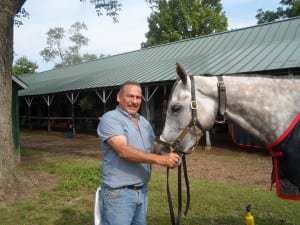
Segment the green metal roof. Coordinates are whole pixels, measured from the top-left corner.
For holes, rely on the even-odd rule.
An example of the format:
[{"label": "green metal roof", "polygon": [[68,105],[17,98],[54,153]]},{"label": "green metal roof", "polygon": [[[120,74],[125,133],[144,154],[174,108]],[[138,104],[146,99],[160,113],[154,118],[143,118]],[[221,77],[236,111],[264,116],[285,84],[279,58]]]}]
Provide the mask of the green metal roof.
[{"label": "green metal roof", "polygon": [[21,78],[28,84],[28,88],[19,92],[19,96],[42,95],[61,92],[78,91],[86,89],[111,87],[119,85],[128,80],[134,80],[141,83],[158,82],[174,80],[176,78],[175,71],[175,63],[178,62],[184,66],[188,73],[194,75],[208,73],[217,75],[220,74],[229,74],[275,70],[294,68],[300,68],[300,17],[294,18],[216,34],[190,39],[116,55],[108,57],[95,61],[84,63],[27,76]]},{"label": "green metal roof", "polygon": [[18,77],[14,75],[12,75],[12,81],[17,84],[19,90],[20,89],[26,89],[28,87],[27,84],[22,81],[23,80]]}]

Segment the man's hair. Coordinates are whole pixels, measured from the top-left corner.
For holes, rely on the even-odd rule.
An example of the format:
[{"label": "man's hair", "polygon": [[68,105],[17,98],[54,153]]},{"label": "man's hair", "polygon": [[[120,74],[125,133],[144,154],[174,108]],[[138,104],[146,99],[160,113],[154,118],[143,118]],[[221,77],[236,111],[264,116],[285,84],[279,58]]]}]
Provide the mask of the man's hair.
[{"label": "man's hair", "polygon": [[120,87],[120,92],[124,92],[124,90],[125,86],[129,85],[133,85],[137,86],[141,88],[141,85],[138,83],[134,81],[127,81],[123,83]]}]

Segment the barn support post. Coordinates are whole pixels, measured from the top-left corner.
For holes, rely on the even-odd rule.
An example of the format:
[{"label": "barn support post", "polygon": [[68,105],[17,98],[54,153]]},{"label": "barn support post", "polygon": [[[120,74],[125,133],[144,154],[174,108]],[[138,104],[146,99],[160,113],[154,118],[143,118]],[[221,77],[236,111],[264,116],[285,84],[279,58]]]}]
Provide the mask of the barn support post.
[{"label": "barn support post", "polygon": [[210,135],[209,131],[205,131],[205,135],[206,141],[205,150],[211,150],[211,142]]},{"label": "barn support post", "polygon": [[29,127],[30,131],[32,129],[31,116],[31,106],[33,99],[33,97],[25,97],[25,100],[28,107],[28,113],[27,117],[28,116],[27,118],[29,123]]},{"label": "barn support post", "polygon": [[157,86],[149,96],[149,87],[147,86],[143,89],[145,90],[145,94],[143,95],[142,96],[142,97],[146,104],[146,117],[149,122],[151,119],[150,117],[149,102],[152,98],[155,93],[158,89],[158,88]]},{"label": "barn support post", "polygon": [[168,104],[167,93],[167,87],[165,84],[163,87],[163,96],[162,111],[162,118],[163,116],[162,120],[163,124],[165,123],[167,108]]},{"label": "barn support post", "polygon": [[79,92],[74,94],[73,92],[72,92],[68,94],[67,92],[66,96],[70,102],[71,103],[72,111],[72,128],[73,134],[76,134],[75,123],[75,104],[78,98],[79,94]]},{"label": "barn support post", "polygon": [[113,91],[114,90],[110,90],[107,96],[106,95],[106,91],[104,90],[102,90],[102,94],[99,93],[99,91],[95,91],[97,95],[100,99],[102,102],[104,107],[103,114],[107,111],[106,106],[107,101],[110,97]]},{"label": "barn support post", "polygon": [[51,131],[51,127],[50,114],[50,107],[53,101],[54,97],[54,95],[50,96],[49,95],[47,96],[43,96],[43,98],[45,102],[47,105],[47,113],[48,121],[47,119],[48,123],[48,129],[49,133]]}]

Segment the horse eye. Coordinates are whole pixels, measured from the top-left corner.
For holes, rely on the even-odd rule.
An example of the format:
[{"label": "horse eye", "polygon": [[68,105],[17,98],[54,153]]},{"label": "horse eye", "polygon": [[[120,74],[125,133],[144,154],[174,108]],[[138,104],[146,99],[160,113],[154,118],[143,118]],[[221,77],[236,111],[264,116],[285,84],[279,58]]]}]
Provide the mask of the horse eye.
[{"label": "horse eye", "polygon": [[171,111],[174,113],[180,111],[181,107],[180,105],[174,105],[171,107]]}]

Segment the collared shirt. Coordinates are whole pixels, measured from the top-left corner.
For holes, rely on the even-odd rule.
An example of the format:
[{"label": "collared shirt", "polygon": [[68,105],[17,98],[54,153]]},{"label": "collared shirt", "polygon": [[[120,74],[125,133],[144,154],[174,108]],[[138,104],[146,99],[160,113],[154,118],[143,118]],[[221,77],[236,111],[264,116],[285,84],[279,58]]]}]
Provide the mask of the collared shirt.
[{"label": "collared shirt", "polygon": [[110,137],[117,136],[125,136],[127,140],[127,144],[142,151],[149,152],[153,152],[153,145],[155,138],[153,130],[149,122],[142,116],[138,114],[137,115],[139,126],[138,130],[131,119],[131,115],[124,111],[118,106],[116,109],[108,112],[103,115],[97,129],[97,132],[101,141],[101,148],[103,152],[102,163],[102,183],[112,188],[116,188],[129,185],[145,185],[149,181],[151,173],[151,165],[144,163],[136,163],[128,161],[119,157],[113,149],[106,142]]}]

